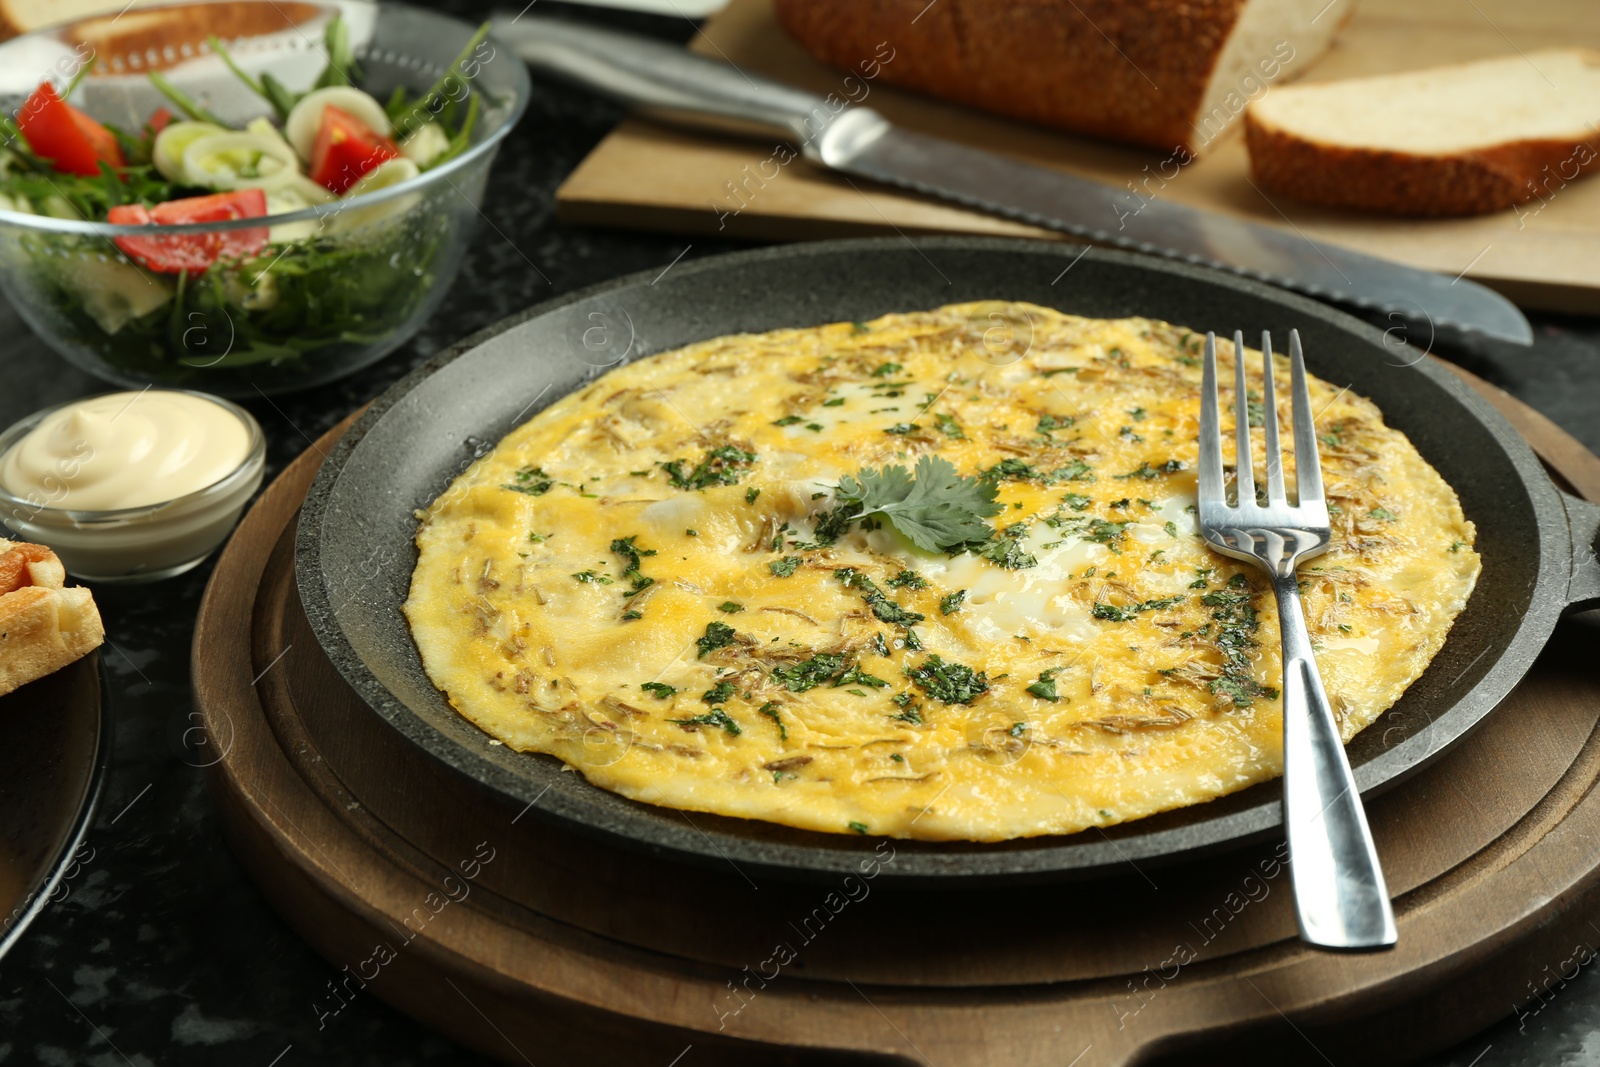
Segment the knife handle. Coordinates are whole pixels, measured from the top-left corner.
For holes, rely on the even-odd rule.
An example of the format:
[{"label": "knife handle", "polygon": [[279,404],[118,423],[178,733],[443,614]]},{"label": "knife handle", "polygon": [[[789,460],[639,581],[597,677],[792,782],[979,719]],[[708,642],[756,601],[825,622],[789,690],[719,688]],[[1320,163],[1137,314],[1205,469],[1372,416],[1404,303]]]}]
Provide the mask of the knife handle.
[{"label": "knife handle", "polygon": [[840,111],[823,98],[740,70],[737,66],[696,56],[681,48],[643,38],[562,19],[535,16],[515,19],[494,18],[492,30],[534,69],[598,93],[652,116],[679,124],[786,139],[806,149]]}]

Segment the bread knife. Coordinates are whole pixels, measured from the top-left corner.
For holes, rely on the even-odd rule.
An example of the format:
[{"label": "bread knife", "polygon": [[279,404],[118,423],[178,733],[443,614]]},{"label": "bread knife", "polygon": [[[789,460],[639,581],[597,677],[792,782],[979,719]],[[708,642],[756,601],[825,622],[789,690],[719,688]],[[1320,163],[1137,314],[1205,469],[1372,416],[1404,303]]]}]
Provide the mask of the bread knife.
[{"label": "bread knife", "polygon": [[1383,313],[1427,330],[1470,331],[1522,345],[1532,344],[1532,327],[1512,302],[1481,284],[1399,264],[1292,232],[1121,189],[895,126],[875,110],[811,94],[655,40],[563,19],[497,16],[491,28],[535,70],[617,100],[656,120],[786,142],[813,164],[1099,243],[1224,269],[1325,299]]}]

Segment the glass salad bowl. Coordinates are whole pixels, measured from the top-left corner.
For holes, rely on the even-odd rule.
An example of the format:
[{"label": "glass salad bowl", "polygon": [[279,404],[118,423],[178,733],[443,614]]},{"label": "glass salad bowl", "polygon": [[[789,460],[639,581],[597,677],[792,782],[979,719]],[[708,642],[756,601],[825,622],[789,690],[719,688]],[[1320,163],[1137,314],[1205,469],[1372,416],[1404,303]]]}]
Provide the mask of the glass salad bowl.
[{"label": "glass salad bowl", "polygon": [[406,5],[355,0],[238,0],[152,6],[66,24],[0,43],[0,286],[29,325],[71,363],[121,385],[170,384],[231,396],[288,391],[324,383],[371,364],[404,343],[440,303],[459,269],[497,148],[527,106],[526,68],[508,47],[460,20]]}]

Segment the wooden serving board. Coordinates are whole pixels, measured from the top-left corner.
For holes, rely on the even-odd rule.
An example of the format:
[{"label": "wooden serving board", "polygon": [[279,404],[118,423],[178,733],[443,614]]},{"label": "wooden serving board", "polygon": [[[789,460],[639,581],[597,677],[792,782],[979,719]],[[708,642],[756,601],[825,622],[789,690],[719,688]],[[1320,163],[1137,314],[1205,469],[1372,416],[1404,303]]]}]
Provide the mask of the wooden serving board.
[{"label": "wooden serving board", "polygon": [[[1600,683],[1583,658],[1593,634],[1569,622],[1508,702],[1437,764],[1371,803],[1368,810],[1396,899],[1400,946],[1391,953],[1348,957],[1314,952],[1296,941],[1281,853],[1270,846],[1074,886],[954,893],[891,891],[871,867],[834,885],[794,885],[750,877],[732,866],[694,867],[575,836],[434,763],[362,706],[318,649],[294,592],[293,521],[318,463],[349,419],[283,472],[255,504],[220,559],[198,615],[193,670],[196,699],[219,759],[208,773],[237,852],[283,916],[340,971],[343,997],[327,997],[328,1014],[365,989],[473,1048],[511,1063],[667,1065],[692,1045],[695,1064],[768,1063],[1114,1065],[1184,1053],[1265,1062],[1395,1063],[1464,1038],[1527,999],[1533,978],[1600,939],[1587,917],[1600,902],[1600,790]],[[1600,498],[1600,461],[1519,402],[1474,381],[1510,417],[1567,483]]]},{"label": "wooden serving board", "polygon": [[[823,171],[799,159],[779,169],[768,164],[775,145],[627,120],[598,145],[557,191],[559,215],[572,222],[779,240],[891,234],[966,233],[1045,237],[1060,235]],[[1249,181],[1247,154],[1235,130],[1160,190],[1159,195],[1454,276],[1462,274],[1491,285],[1527,307],[1582,312],[1600,310],[1600,179],[1561,184],[1515,211],[1468,219],[1398,220],[1318,208],[1258,192]],[[1335,79],[1573,45],[1600,47],[1600,5],[1589,0],[1365,0],[1305,80]],[[1162,173],[1166,153],[1083,139],[1006,120],[871,82],[863,102],[905,126],[1098,180],[1120,189]],[[811,59],[783,33],[767,0],[734,0],[693,40],[692,49],[820,94],[842,93],[844,75]]]}]

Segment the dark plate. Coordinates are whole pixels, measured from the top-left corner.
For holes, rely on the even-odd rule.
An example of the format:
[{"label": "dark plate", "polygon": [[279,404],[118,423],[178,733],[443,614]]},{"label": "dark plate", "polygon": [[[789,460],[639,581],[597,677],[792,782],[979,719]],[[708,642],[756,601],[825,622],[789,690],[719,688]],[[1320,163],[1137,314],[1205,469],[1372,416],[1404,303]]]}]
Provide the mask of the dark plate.
[{"label": "dark plate", "polygon": [[[319,640],[348,683],[393,727],[446,764],[547,818],[634,847],[700,861],[736,863],[795,878],[853,870],[873,840],[700,815],[640,804],[593,787],[551,758],[500,747],[454,712],[426,677],[400,609],[415,561],[413,514],[515,425],[613,364],[717,335],[876,317],[974,299],[1026,300],[1093,317],[1147,316],[1219,332],[1300,329],[1312,371],[1373,399],[1459,492],[1467,516],[1477,523],[1485,569],[1476,592],[1432,666],[1389,712],[1355,739],[1348,752],[1363,792],[1389,787],[1431,760],[1480,721],[1523,675],[1566,605],[1574,543],[1561,497],[1515,430],[1471,390],[1398,339],[1322,304],[1219,272],[1126,254],[1059,244],[971,238],[844,241],[780,247],[681,264],[663,277],[637,274],[547,303],[475,336],[420,368],[380,397],[335,447],[310,491],[297,530],[297,565],[300,593]],[[1003,843],[905,843],[889,877],[940,884],[1082,876],[1133,860],[1159,862],[1252,841],[1280,831],[1280,786],[1270,782],[1211,802],[1100,831]]]},{"label": "dark plate", "polygon": [[60,892],[93,818],[111,749],[109,723],[104,707],[99,652],[95,652],[48,676],[28,684],[0,698],[0,906],[6,918],[0,932],[0,957],[18,941],[27,925]]}]

